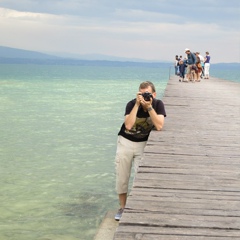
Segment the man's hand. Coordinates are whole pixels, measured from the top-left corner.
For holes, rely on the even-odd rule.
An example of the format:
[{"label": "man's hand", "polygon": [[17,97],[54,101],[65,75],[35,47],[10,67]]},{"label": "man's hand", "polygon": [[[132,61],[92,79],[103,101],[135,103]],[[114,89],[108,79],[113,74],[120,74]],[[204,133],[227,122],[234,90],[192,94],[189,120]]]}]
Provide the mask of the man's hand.
[{"label": "man's hand", "polygon": [[152,98],[150,98],[150,101],[145,101],[143,97],[141,92],[138,92],[137,95],[136,99],[136,103],[139,107],[140,105],[140,103],[145,110],[146,110],[150,107],[152,106]]},{"label": "man's hand", "polygon": [[150,101],[147,101],[143,100],[145,99],[141,100],[141,104],[144,109],[146,110],[151,107],[152,107],[152,98],[150,98]]},{"label": "man's hand", "polygon": [[141,103],[141,102],[143,99],[142,93],[140,92],[138,92],[136,96],[136,105],[139,107]]}]

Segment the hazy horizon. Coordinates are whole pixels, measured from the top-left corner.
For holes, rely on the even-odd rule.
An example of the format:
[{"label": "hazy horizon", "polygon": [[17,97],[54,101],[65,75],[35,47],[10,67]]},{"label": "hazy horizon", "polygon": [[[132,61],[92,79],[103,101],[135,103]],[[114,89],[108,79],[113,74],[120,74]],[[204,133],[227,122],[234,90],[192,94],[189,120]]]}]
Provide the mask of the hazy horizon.
[{"label": "hazy horizon", "polygon": [[[0,46],[0,60],[2,57],[2,60],[7,59],[12,59],[14,62],[14,59],[26,59],[47,60],[56,60],[63,61],[61,60],[84,61],[102,61],[119,62],[152,63],[163,63],[170,64],[173,62],[171,61],[165,61],[160,59],[158,60],[149,60],[134,58],[127,58],[115,56],[96,54],[82,54],[84,55],[78,54],[74,55],[66,53],[59,53],[43,52],[35,51],[24,49],[13,48],[5,46]],[[226,63],[222,62],[220,63],[215,63],[218,64],[239,64],[238,62],[234,62]]]}]

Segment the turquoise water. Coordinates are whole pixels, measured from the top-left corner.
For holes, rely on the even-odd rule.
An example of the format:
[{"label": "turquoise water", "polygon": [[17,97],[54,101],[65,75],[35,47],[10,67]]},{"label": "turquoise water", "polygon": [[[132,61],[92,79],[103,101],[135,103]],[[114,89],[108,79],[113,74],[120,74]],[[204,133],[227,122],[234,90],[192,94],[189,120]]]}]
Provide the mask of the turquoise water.
[{"label": "turquoise water", "polygon": [[0,160],[1,164],[0,177],[1,184],[0,195],[0,240],[29,240],[42,239],[66,240],[80,239],[85,240],[92,239],[102,219],[108,210],[118,209],[118,202],[115,190],[114,159],[117,133],[123,120],[123,116],[126,102],[134,97],[140,83],[146,79],[154,82],[158,92],[158,97],[161,97],[166,85],[168,77],[168,69],[128,67],[47,66],[42,65],[0,65],[0,129],[1,133],[0,146]]},{"label": "turquoise water", "polygon": [[[1,165],[0,176],[1,185],[0,192],[0,240],[72,240],[76,239],[89,240],[93,238],[100,223],[107,211],[118,208],[118,202],[115,190],[114,162],[117,133],[123,120],[125,105],[130,99],[134,98],[140,82],[147,80],[153,81],[156,86],[159,99],[163,95],[169,75],[169,68],[143,67],[105,67],[73,66],[19,65],[0,65],[0,137],[0,161]],[[239,69],[212,69],[210,70],[211,75],[234,81],[239,81]]]},{"label": "turquoise water", "polygon": [[211,65],[210,68],[210,78],[211,76],[219,78],[226,80],[237,82],[240,82],[240,64],[236,64],[232,66],[221,67],[223,66],[220,67],[216,65]]}]

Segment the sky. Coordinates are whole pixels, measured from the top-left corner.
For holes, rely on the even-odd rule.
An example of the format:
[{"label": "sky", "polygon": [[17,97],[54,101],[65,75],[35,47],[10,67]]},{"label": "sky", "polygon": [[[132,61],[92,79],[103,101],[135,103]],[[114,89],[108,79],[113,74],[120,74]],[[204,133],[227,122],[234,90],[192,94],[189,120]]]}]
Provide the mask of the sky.
[{"label": "sky", "polygon": [[204,57],[207,50],[210,54],[212,63],[229,62],[240,62],[240,0],[203,0],[199,1],[173,0],[51,0],[0,0],[0,46],[4,46],[48,53],[94,54],[100,54],[112,56],[150,60],[169,61],[174,61],[176,55],[185,56],[185,48],[189,48],[193,52],[199,51]]}]

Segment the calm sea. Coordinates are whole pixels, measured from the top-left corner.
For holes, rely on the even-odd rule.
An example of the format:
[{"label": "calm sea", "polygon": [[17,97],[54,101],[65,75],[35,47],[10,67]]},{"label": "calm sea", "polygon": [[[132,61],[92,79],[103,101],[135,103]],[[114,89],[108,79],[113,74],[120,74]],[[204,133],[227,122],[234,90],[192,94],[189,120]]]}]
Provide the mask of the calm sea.
[{"label": "calm sea", "polygon": [[[169,76],[169,67],[131,66],[79,66],[35,65],[25,64],[13,65],[1,64],[0,69],[0,162],[1,166],[0,173],[1,186],[0,191],[0,240],[72,240],[77,239],[92,240],[102,219],[108,210],[118,209],[118,201],[115,191],[114,159],[115,155],[117,134],[124,117],[125,103],[134,98],[139,85],[143,80],[149,80],[155,83],[159,99],[163,95]],[[239,81],[239,69],[214,69],[210,70],[212,75],[229,80]]]}]

